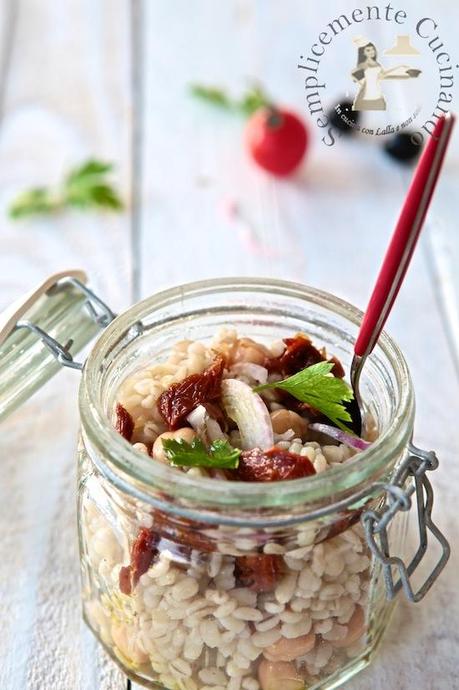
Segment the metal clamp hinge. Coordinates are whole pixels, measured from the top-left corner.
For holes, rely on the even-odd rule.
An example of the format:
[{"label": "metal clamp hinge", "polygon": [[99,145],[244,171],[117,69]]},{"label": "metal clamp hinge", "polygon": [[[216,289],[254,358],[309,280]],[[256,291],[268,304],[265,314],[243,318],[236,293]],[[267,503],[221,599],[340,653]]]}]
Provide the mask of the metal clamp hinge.
[{"label": "metal clamp hinge", "polygon": [[[409,601],[419,602],[429,590],[445,566],[450,554],[450,547],[448,541],[432,520],[433,490],[426,473],[438,468],[438,460],[435,452],[420,450],[410,443],[408,456],[401,465],[392,484],[382,484],[381,488],[386,492],[386,502],[381,510],[370,510],[363,513],[361,520],[365,530],[367,542],[375,558],[383,567],[387,598],[391,601],[402,588]],[[390,556],[389,549],[388,528],[395,515],[400,511],[408,511],[411,506],[411,496],[416,493],[417,508],[418,514],[419,546],[414,556],[407,566],[400,557]],[[418,590],[414,592],[410,578],[422,560],[427,550],[429,533],[435,537],[441,548],[441,555],[435,566]],[[394,582],[394,569],[398,570],[399,578]],[[411,478],[408,488],[403,488],[409,479]]]},{"label": "metal clamp hinge", "polygon": [[[62,366],[80,370],[84,367],[84,363],[75,361],[70,353],[70,349],[73,343],[72,339],[65,344],[60,343],[48,333],[36,324],[28,320],[19,320],[16,324],[15,328],[20,329],[24,328],[37,335],[39,338]],[[94,292],[78,279],[73,277],[66,277],[65,282],[70,283],[86,296],[87,299],[85,305],[94,321],[103,329],[117,316],[112,311]]]}]

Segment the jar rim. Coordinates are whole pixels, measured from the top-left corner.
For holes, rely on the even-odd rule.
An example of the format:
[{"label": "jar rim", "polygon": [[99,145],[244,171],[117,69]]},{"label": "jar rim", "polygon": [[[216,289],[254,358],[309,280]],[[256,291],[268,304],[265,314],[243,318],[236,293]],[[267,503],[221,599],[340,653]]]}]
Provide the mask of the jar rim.
[{"label": "jar rim", "polygon": [[[398,404],[386,428],[376,441],[345,463],[313,476],[282,482],[231,482],[231,491],[228,482],[212,478],[194,478],[165,464],[152,462],[150,458],[138,452],[116,432],[104,409],[99,377],[104,360],[116,343],[120,332],[126,332],[135,324],[155,311],[181,302],[188,297],[199,297],[224,292],[252,291],[304,300],[346,320],[356,326],[360,324],[363,313],[351,304],[327,292],[294,282],[264,278],[245,278],[235,277],[198,281],[163,290],[133,306],[116,318],[99,337],[86,362],[80,386],[79,403],[83,434],[88,445],[97,456],[99,469],[123,490],[153,505],[162,502],[151,492],[167,492],[169,506],[176,498],[184,499],[193,509],[177,511],[189,515],[201,509],[210,511],[225,507],[237,510],[272,509],[279,511],[291,510],[298,506],[308,507],[326,502],[331,505],[340,501],[346,496],[355,496],[366,486],[371,490],[371,484],[383,474],[389,459],[402,452],[410,440],[414,417],[414,394],[407,364],[398,346],[386,332],[381,333],[377,346],[386,357],[394,373],[398,389]],[[201,511],[200,519],[206,519]]]}]

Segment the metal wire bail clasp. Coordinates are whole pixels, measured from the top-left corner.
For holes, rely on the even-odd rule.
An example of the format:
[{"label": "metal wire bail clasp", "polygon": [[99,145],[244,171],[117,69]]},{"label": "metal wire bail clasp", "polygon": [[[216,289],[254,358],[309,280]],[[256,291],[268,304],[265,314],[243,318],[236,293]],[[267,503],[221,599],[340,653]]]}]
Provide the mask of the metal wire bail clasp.
[{"label": "metal wire bail clasp", "polygon": [[[16,328],[26,328],[37,335],[61,365],[65,367],[82,370],[84,363],[75,361],[72,356],[69,350],[73,341],[71,340],[64,345],[61,344],[48,333],[30,321],[17,321]],[[105,328],[116,316],[106,303],[79,279],[68,275],[65,279],[67,283],[71,284],[87,297],[85,304],[92,318],[101,328]]]},{"label": "metal wire bail clasp", "polygon": [[23,298],[4,314],[0,320],[0,346],[11,333],[19,329],[25,329],[35,334],[43,343],[61,365],[66,367],[81,370],[84,363],[75,361],[70,351],[74,340],[70,339],[65,343],[61,343],[36,323],[27,318],[21,318],[36,302],[43,295],[52,294],[53,290],[64,283],[71,285],[86,298],[84,304],[89,313],[92,320],[101,328],[105,328],[115,317],[113,311],[85,284],[86,276],[82,271],[66,271],[49,277],[37,288]]},{"label": "metal wire bail clasp", "polygon": [[[432,520],[433,490],[426,473],[438,468],[438,460],[435,452],[421,450],[410,443],[408,455],[399,468],[392,484],[385,484],[381,486],[386,492],[386,502],[380,511],[370,510],[363,513],[361,520],[365,530],[368,545],[376,559],[382,564],[387,598],[391,601],[402,588],[409,601],[418,602],[425,596],[445,566],[450,556],[450,547],[448,541]],[[418,526],[419,532],[419,546],[410,563],[406,566],[401,558],[389,554],[388,526],[398,511],[408,511],[411,506],[411,496],[416,492]],[[427,550],[429,533],[435,537],[441,547],[442,553],[435,566],[418,590],[414,591],[409,579],[422,560]],[[394,570],[398,570],[399,578],[394,582]]]}]

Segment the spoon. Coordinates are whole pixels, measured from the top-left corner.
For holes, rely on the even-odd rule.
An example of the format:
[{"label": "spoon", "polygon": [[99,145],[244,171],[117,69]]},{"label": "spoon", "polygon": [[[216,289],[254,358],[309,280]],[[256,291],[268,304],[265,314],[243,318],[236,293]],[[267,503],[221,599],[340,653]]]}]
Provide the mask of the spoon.
[{"label": "spoon", "polygon": [[384,326],[400,289],[412,256],[430,204],[443,162],[455,119],[453,114],[449,113],[438,119],[433,132],[421,156],[416,168],[396,226],[391,239],[363,318],[354,347],[354,353],[350,374],[354,398],[346,407],[352,418],[351,428],[360,437],[362,430],[362,413],[364,408],[359,388],[361,373],[366,360],[373,350]]}]

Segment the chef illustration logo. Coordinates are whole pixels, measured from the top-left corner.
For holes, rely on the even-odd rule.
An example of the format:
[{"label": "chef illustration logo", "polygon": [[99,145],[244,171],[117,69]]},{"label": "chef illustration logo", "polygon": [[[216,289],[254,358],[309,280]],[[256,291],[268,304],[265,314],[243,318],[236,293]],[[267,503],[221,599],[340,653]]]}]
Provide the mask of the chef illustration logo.
[{"label": "chef illustration logo", "polygon": [[459,72],[459,56],[455,56],[455,47],[449,45],[443,33],[446,14],[442,21],[411,2],[411,9],[395,8],[390,4],[375,4],[338,10],[333,18],[327,15],[330,3],[322,3],[324,11],[321,21],[313,31],[311,44],[300,45],[297,64],[304,94],[304,109],[317,127],[321,142],[331,148],[351,129],[366,137],[390,137],[403,131],[408,134],[412,143],[421,146],[434,131],[437,120],[454,108]]},{"label": "chef illustration logo", "polygon": [[[389,79],[400,80],[417,78],[422,71],[405,64],[390,67],[385,67],[379,62],[377,49],[374,43],[362,36],[357,36],[352,40],[357,49],[357,63],[351,74],[351,78],[357,86],[357,92],[352,107],[353,111],[385,111],[387,106],[383,90],[383,81]],[[384,51],[384,55],[393,56],[416,56],[420,54],[418,50],[411,45],[408,35],[399,35],[394,46]]]}]

